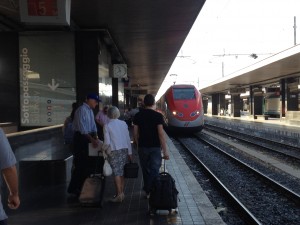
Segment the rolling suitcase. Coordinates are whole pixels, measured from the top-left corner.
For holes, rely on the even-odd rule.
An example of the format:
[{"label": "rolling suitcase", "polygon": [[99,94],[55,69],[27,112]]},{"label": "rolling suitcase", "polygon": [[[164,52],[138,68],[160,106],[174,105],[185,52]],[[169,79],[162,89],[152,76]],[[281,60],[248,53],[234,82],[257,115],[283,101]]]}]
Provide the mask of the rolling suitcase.
[{"label": "rolling suitcase", "polygon": [[85,182],[84,183],[79,197],[79,201],[82,206],[102,206],[102,202],[104,189],[104,180],[105,178],[100,174],[93,174],[89,176],[91,177],[86,178]]},{"label": "rolling suitcase", "polygon": [[154,181],[150,192],[149,205],[150,214],[152,215],[156,213],[156,210],[168,210],[170,214],[174,208],[176,213],[178,211],[176,210],[178,206],[177,202],[178,198],[178,192],[176,188],[175,181],[171,175],[169,173],[165,172],[165,160],[164,163],[164,172],[161,172],[157,178]]},{"label": "rolling suitcase", "polygon": [[99,162],[102,162],[101,158],[98,154],[97,160],[92,160],[96,163],[96,168],[93,174],[86,178],[82,187],[82,189],[79,197],[79,201],[82,206],[92,207],[93,206],[97,207],[98,206],[102,207],[102,203],[105,185],[105,178],[102,173],[103,172],[99,173],[99,169],[102,171],[102,169],[103,165],[102,165],[98,168],[97,164],[98,165],[102,163]]}]

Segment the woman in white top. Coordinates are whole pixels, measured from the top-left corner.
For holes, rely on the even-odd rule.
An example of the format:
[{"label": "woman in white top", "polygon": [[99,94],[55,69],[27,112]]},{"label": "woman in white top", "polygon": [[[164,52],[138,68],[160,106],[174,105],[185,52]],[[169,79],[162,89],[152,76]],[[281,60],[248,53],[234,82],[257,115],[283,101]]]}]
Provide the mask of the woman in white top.
[{"label": "woman in white top", "polygon": [[124,192],[124,166],[127,161],[127,159],[132,160],[132,151],[131,142],[130,138],[127,124],[123,121],[119,120],[120,113],[117,107],[113,106],[108,109],[107,114],[110,120],[104,127],[104,145],[110,147],[111,151],[109,155],[108,160],[112,168],[115,178],[115,182],[117,194],[111,201],[114,202],[121,202],[125,199]]}]

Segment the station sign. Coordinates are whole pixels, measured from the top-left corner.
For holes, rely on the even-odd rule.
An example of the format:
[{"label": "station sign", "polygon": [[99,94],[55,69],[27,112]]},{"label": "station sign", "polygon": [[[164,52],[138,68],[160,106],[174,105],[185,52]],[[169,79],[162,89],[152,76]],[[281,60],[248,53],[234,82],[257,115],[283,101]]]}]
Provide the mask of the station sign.
[{"label": "station sign", "polygon": [[75,71],[75,60],[74,39],[73,34],[58,33],[34,34],[27,33],[25,34],[20,34],[19,42],[20,64],[20,110],[21,126],[45,126],[62,124],[67,116],[70,115],[72,103],[76,100]]},{"label": "station sign", "polygon": [[21,22],[33,24],[38,24],[59,25],[70,25],[70,18],[71,0],[20,0],[20,12]]}]

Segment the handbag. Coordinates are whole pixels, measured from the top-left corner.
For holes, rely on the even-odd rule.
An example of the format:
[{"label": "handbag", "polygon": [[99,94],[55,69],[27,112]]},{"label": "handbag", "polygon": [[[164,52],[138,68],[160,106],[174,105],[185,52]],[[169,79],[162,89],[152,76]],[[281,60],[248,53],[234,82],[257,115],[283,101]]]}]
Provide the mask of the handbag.
[{"label": "handbag", "polygon": [[103,152],[104,159],[105,161],[104,160],[103,171],[103,175],[106,176],[111,176],[112,174],[112,169],[107,159],[107,156],[105,152]]},{"label": "handbag", "polygon": [[124,169],[124,177],[127,178],[137,178],[138,176],[138,172],[139,168],[138,164],[130,161],[130,162],[125,164]]},{"label": "handbag", "polygon": [[101,148],[102,152],[103,152],[107,155],[110,155],[111,153],[111,149],[110,145],[108,145],[102,144]]}]

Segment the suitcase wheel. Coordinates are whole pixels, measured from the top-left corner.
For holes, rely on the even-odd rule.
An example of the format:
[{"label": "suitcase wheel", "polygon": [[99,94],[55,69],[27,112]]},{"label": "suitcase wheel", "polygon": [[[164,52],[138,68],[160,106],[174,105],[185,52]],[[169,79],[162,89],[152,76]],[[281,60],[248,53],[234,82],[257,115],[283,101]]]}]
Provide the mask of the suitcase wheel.
[{"label": "suitcase wheel", "polygon": [[156,209],[154,208],[150,208],[149,210],[149,214],[150,216],[154,216],[156,213]]}]

